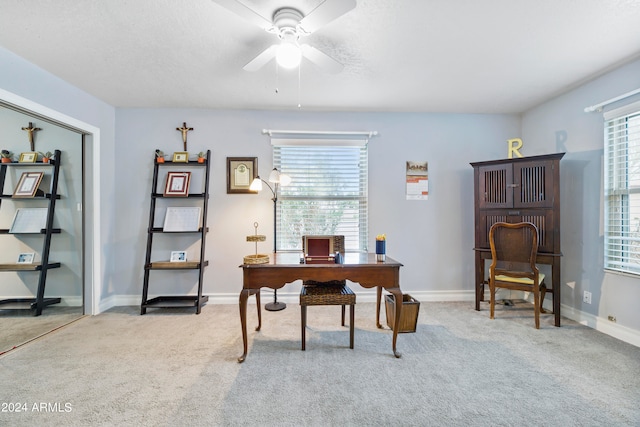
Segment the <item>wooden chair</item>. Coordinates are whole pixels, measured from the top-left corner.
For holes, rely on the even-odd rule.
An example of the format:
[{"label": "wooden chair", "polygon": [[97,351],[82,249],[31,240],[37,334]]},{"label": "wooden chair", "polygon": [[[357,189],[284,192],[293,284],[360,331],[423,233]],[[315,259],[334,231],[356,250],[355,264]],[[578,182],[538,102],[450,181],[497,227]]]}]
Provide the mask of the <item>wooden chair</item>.
[{"label": "wooden chair", "polygon": [[352,290],[345,284],[342,285],[317,285],[303,286],[300,295],[301,317],[301,329],[302,333],[301,344],[301,348],[304,352],[306,345],[307,306],[314,305],[342,305],[342,326],[345,326],[345,306],[350,305],[350,348],[354,349],[354,322],[356,297]]},{"label": "wooden chair", "polygon": [[[337,280],[326,282],[320,282],[312,280],[305,280],[300,294],[302,337],[302,350],[305,350],[306,336],[306,320],[307,306],[312,305],[342,305],[342,326],[345,326],[345,305],[350,305],[350,349],[354,347],[354,313],[355,295],[351,289],[347,286],[345,280]],[[307,255],[311,252],[307,246],[308,239],[316,238],[320,241],[330,240],[330,244],[326,242],[330,249],[325,249],[327,254],[313,254],[316,255],[332,255],[338,252],[344,255],[344,235],[327,235],[325,236],[302,236],[302,248],[303,256]]]},{"label": "wooden chair", "polygon": [[499,222],[490,227],[489,237],[492,259],[489,276],[490,296],[490,318],[494,319],[496,288],[503,288],[531,292],[534,298],[534,310],[535,326],[538,330],[540,326],[539,317],[546,292],[546,287],[544,283],[544,274],[540,273],[536,265],[536,259],[538,248],[538,231],[535,225],[529,222],[523,222],[514,224]]}]

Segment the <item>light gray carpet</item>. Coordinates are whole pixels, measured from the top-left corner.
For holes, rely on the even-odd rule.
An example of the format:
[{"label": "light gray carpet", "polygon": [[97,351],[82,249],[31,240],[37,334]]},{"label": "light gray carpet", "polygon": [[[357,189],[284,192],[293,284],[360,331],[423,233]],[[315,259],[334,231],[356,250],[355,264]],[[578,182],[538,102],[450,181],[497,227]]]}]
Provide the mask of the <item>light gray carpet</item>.
[{"label": "light gray carpet", "polygon": [[[489,320],[487,307],[476,313],[471,302],[455,303],[421,303],[418,332],[399,335],[398,346],[404,357],[396,360],[391,353],[391,331],[376,329],[374,303],[356,304],[355,350],[348,349],[349,330],[340,326],[340,307],[310,307],[308,313],[307,352],[300,351],[300,308],[292,303],[283,312],[263,312],[263,330],[255,333],[255,306],[249,305],[249,353],[245,364],[235,362],[242,351],[238,309],[235,305],[206,305],[199,316],[191,310],[152,310],[140,317],[137,307],[117,308],[99,316],[89,317],[0,357],[0,402],[25,403],[26,412],[0,412],[0,425],[131,426],[297,426],[388,425],[505,426],[539,425],[552,426],[640,426],[640,349],[568,320],[559,328],[552,327],[552,315],[543,315],[540,331],[534,329],[531,309],[499,307],[496,320]],[[43,402],[48,411],[33,410]]]}]

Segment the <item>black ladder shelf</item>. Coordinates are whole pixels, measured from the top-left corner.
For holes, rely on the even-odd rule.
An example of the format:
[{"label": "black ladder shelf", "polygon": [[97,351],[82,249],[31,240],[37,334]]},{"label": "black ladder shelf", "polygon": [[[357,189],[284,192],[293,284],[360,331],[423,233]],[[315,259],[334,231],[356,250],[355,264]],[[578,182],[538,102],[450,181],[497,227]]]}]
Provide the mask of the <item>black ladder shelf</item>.
[{"label": "black ladder shelf", "polygon": [[[13,162],[0,164],[0,206],[5,199],[13,199],[13,193],[5,193],[5,186],[7,171],[11,168],[17,168],[23,170],[35,168],[52,170],[49,190],[46,194],[39,189],[33,198],[22,198],[18,200],[27,202],[34,201],[47,201],[47,210],[45,228],[40,230],[40,234],[44,235],[44,239],[41,254],[41,261],[37,263],[10,263],[0,264],[0,272],[17,272],[36,271],[40,274],[35,298],[12,298],[0,300],[0,309],[31,309],[35,317],[41,315],[44,307],[62,302],[60,297],[45,298],[45,290],[48,270],[62,267],[60,262],[49,262],[51,241],[52,235],[61,233],[60,228],[53,228],[53,224],[56,200],[61,199],[57,191],[61,160],[61,150],[55,150],[54,156],[49,163],[37,162]],[[5,235],[14,234],[8,229],[0,229],[0,234]]]},{"label": "black ladder shelf", "polygon": [[[197,315],[201,312],[201,308],[208,300],[208,296],[203,295],[203,279],[204,269],[209,263],[205,258],[205,251],[206,235],[208,228],[206,224],[209,194],[210,150],[207,150],[204,163],[195,161],[181,162],[166,161],[161,163],[155,160],[154,166],[147,242],[141,308],[140,315],[146,314],[147,308],[162,308],[195,307]],[[201,224],[197,231],[165,232],[162,227],[155,227],[156,203],[158,199],[170,199],[165,197],[163,192],[158,191],[159,171],[164,168],[178,168],[204,168],[204,184],[203,193],[188,193],[187,199],[201,199],[202,215]],[[199,234],[200,254],[199,260],[183,262],[152,261],[152,254],[154,234]],[[169,270],[177,271],[192,270],[198,270],[198,282],[197,295],[178,295],[149,297],[149,284],[150,274],[152,270],[164,271]],[[171,197],[169,198],[178,201],[186,197]]]}]

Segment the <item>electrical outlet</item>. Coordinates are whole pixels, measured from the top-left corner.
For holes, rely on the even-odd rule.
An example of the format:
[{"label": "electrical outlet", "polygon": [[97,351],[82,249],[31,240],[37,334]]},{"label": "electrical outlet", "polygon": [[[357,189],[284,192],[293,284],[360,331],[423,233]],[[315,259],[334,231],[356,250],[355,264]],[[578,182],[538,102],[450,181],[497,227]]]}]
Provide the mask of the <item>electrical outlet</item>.
[{"label": "electrical outlet", "polygon": [[617,323],[617,320],[615,316],[609,315],[608,318],[608,320],[615,323],[616,321]]},{"label": "electrical outlet", "polygon": [[592,302],[592,296],[591,292],[587,291],[584,291],[583,296],[583,302],[587,304],[591,304]]}]

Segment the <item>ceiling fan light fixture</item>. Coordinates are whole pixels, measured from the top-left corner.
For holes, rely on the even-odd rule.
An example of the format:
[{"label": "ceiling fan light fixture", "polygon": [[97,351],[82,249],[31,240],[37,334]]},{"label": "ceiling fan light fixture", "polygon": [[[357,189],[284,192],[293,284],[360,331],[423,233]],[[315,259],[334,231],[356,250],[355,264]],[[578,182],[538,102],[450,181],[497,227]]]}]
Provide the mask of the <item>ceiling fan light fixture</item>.
[{"label": "ceiling fan light fixture", "polygon": [[302,54],[300,47],[296,44],[288,41],[282,41],[280,45],[278,46],[276,54],[276,60],[279,66],[288,69],[292,69],[297,67],[300,65]]}]

